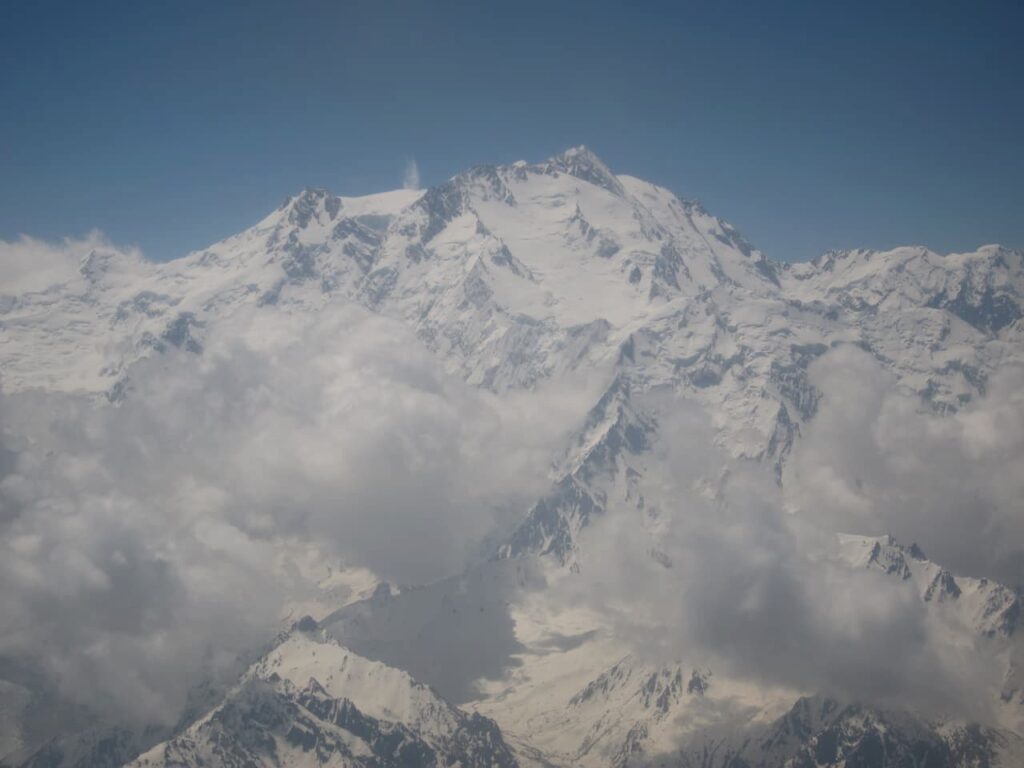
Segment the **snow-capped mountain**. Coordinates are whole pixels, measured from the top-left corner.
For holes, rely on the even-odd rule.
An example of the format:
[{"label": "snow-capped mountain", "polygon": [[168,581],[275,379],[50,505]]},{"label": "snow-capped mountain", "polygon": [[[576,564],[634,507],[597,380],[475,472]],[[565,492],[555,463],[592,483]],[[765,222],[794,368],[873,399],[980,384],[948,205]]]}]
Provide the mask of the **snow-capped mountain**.
[{"label": "snow-capped mountain", "polygon": [[476,714],[465,714],[401,671],[360,657],[322,636],[308,616],[244,674],[241,681],[218,706],[166,743],[155,746],[131,763],[133,768],[175,766],[365,766],[452,765],[512,768],[518,764],[494,723]]},{"label": "snow-capped mountain", "polygon": [[1014,733],[993,731],[979,726],[935,726],[902,712],[890,712],[819,698],[800,698],[790,711],[768,726],[730,740],[710,740],[682,756],[681,760],[669,764],[685,766],[742,766],[752,768],[783,766],[787,768],[836,768],[848,766],[920,765],[965,766],[1015,765],[1023,758],[1024,741]]},{"label": "snow-capped mountain", "polygon": [[[135,363],[178,349],[178,360],[203,359],[214,336],[235,335],[255,350],[274,342],[249,327],[251,317],[313,320],[332,307],[351,303],[408,327],[450,375],[500,398],[562,382],[596,394],[566,445],[551,446],[551,482],[484,557],[463,574],[416,588],[391,589],[366,572],[333,573],[315,598],[293,607],[293,617],[316,610],[246,670],[239,683],[178,729],[111,742],[106,765],[122,765],[128,752],[153,745],[132,766],[487,764],[748,766],[791,765],[1016,765],[1024,719],[1019,593],[990,579],[959,576],[888,538],[843,535],[820,556],[852,572],[880,571],[894,582],[912,584],[928,617],[961,646],[997,659],[1004,678],[990,727],[818,697],[818,693],[709,667],[699,654],[664,664],[634,653],[589,605],[566,605],[553,587],[598,563],[588,562],[586,534],[594,522],[610,516],[634,521],[650,535],[649,558],[671,571],[673,555],[658,546],[673,514],[663,498],[675,471],[667,461],[681,401],[697,403],[711,421],[707,441],[727,459],[768,464],[777,484],[825,396],[811,381],[812,364],[837,347],[863,349],[924,412],[951,417],[983,396],[996,372],[1024,362],[1024,253],[991,245],[967,254],[939,255],[924,248],[830,253],[807,265],[771,261],[705,208],[640,179],[618,174],[581,146],[542,163],[476,167],[426,191],[403,190],[353,199],[306,189],[250,229],[176,261],[156,265],[111,249],[95,249],[75,271],[39,290],[0,294],[0,382],[5,392],[45,391],[83,394],[112,409],[133,397]],[[32,708],[12,706],[10,751],[24,765],[27,751],[19,723]],[[95,749],[79,762],[65,753],[49,761],[55,766],[98,764]],[[715,477],[705,478],[709,500],[717,495]],[[0,684],[24,695],[16,680]]]},{"label": "snow-capped mountain", "polygon": [[[532,743],[567,765],[676,765],[727,766],[816,765],[796,759],[800,750],[814,750],[820,725],[791,726],[794,714],[809,706],[805,700],[790,711],[800,692],[703,667],[700,655],[664,667],[637,656],[611,638],[599,618],[584,611],[564,611],[537,594],[512,606],[521,664],[510,676],[487,684],[475,707],[499,721],[510,737],[529,733]],[[994,660],[1003,680],[994,701],[1000,726],[979,729],[969,723],[932,716],[914,717],[896,710],[878,711],[847,704],[814,702],[830,713],[829,728],[841,717],[856,721],[854,746],[870,731],[915,741],[926,732],[935,765],[1013,765],[1021,756],[1024,701],[1020,694],[1019,668],[1024,642],[1018,629],[1021,595],[993,581],[956,576],[927,559],[918,546],[901,546],[889,537],[838,536],[830,555],[845,568],[878,572],[897,583],[911,583],[922,607],[956,645]],[[993,752],[986,758],[954,754],[968,748],[956,740],[971,740],[974,749]],[[888,748],[892,765],[915,765],[911,758],[896,758]],[[865,725],[874,718],[896,720],[888,725]],[[843,765],[841,753],[820,765]],[[780,746],[778,732],[788,733],[786,744]],[[1005,749],[1012,757],[998,758]]]},{"label": "snow-capped mountain", "polygon": [[[543,164],[475,168],[423,193],[405,190],[362,198],[339,198],[321,190],[306,190],[249,230],[175,262],[148,265],[117,253],[92,252],[73,278],[38,292],[3,297],[4,385],[7,392],[35,386],[116,394],[128,383],[121,378],[132,360],[170,345],[199,353],[205,326],[246,303],[281,312],[308,312],[345,297],[404,320],[468,382],[498,390],[526,386],[568,368],[623,369],[648,387],[666,382],[715,399],[726,410],[727,422],[754,419],[762,440],[734,447],[756,456],[774,435],[781,405],[795,421],[814,411],[793,372],[836,341],[863,344],[888,361],[909,386],[946,408],[966,401],[994,365],[1016,356],[1020,332],[1021,254],[990,245],[972,254],[941,256],[923,249],[830,254],[813,263],[794,265],[768,261],[724,222],[662,188],[611,172],[588,149],[576,148]],[[758,410],[743,396],[757,385],[775,401]]]}]

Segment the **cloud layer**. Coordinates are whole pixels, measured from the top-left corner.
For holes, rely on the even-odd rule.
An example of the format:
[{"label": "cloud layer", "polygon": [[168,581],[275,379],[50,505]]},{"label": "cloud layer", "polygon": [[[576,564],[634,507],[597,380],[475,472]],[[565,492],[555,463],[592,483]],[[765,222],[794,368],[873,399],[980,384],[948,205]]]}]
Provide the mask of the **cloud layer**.
[{"label": "cloud layer", "polygon": [[992,722],[1005,668],[976,634],[952,627],[924,604],[913,583],[870,569],[853,568],[838,556],[836,532],[897,536],[905,543],[920,542],[939,563],[987,576],[1012,577],[1018,570],[1024,539],[1020,465],[1022,404],[1018,372],[1009,370],[992,381],[987,397],[950,418],[929,414],[921,402],[898,390],[870,357],[858,350],[841,349],[823,357],[811,376],[825,394],[820,413],[793,458],[782,489],[762,464],[732,461],[713,448],[713,431],[700,407],[673,398],[656,400],[649,411],[659,423],[659,434],[643,480],[644,510],[622,502],[582,534],[582,575],[558,582],[567,602],[584,603],[603,613],[613,633],[655,664],[682,661],[791,690]]},{"label": "cloud layer", "polygon": [[872,357],[855,348],[838,350],[814,363],[810,379],[823,394],[822,407],[795,451],[784,482],[791,502],[805,514],[834,529],[876,535],[889,533],[906,543],[918,542],[931,558],[954,571],[969,575],[990,577],[1012,586],[1024,586],[1024,369],[1016,367],[1001,370],[988,382],[986,396],[943,418],[927,411],[917,398],[899,390],[893,380]]},{"label": "cloud layer", "polygon": [[0,294],[15,295],[20,293],[44,290],[52,285],[66,283],[80,278],[81,263],[94,253],[109,254],[114,252],[124,258],[138,261],[143,257],[137,249],[114,246],[101,232],[95,230],[82,238],[66,238],[58,242],[49,242],[24,235],[13,241],[0,240]]},{"label": "cloud layer", "polygon": [[[276,631],[287,608],[317,594],[313,571],[342,564],[364,567],[392,583],[421,584],[457,573],[547,489],[550,461],[598,394],[569,381],[500,398],[458,382],[399,324],[356,308],[331,305],[314,318],[244,309],[211,328],[201,356],[173,349],[132,367],[128,396],[116,407],[87,398],[34,392],[0,395],[0,657],[32,669],[63,698],[139,723],[175,721],[193,685],[204,679],[231,680],[240,659]],[[835,531],[895,536],[955,571],[1024,585],[1024,370],[1008,369],[991,378],[984,398],[942,418],[900,389],[876,361],[856,348],[840,348],[822,357],[810,370],[822,404],[788,461],[781,489],[765,467],[733,462],[714,450],[707,415],[675,398],[650,398],[660,431],[643,489],[647,511],[616,507],[583,534],[584,573],[558,584],[567,603],[585,602],[603,613],[614,632],[641,653],[661,662],[682,658],[774,685],[985,719],[1000,670],[937,625],[910,584],[837,563],[830,550]],[[0,245],[4,294],[31,291],[82,278],[82,265],[94,254],[139,259],[96,234],[50,246],[28,238]],[[419,186],[414,160],[406,172],[406,186]]]},{"label": "cloud layer", "polygon": [[487,534],[504,523],[501,512],[520,508],[544,486],[552,448],[575,416],[557,393],[543,398],[548,407],[514,399],[501,401],[448,378],[425,350],[396,324],[355,309],[329,309],[312,321],[241,313],[209,338],[203,356],[176,351],[141,362],[130,371],[131,391],[117,408],[75,397],[23,392],[0,397],[0,532],[0,655],[39,669],[64,697],[123,716],[168,722],[176,718],[190,686],[208,675],[230,677],[237,656],[274,631],[289,602],[301,601],[311,589],[300,563],[365,565],[387,581],[420,583],[458,572],[478,551]]}]

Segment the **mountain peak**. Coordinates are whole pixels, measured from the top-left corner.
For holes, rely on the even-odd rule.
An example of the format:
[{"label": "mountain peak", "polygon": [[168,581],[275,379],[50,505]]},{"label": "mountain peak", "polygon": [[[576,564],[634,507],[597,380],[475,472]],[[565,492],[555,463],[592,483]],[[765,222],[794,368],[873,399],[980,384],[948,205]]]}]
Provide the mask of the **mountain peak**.
[{"label": "mountain peak", "polygon": [[546,173],[561,172],[574,176],[588,182],[604,188],[616,195],[621,196],[625,194],[625,190],[621,183],[604,162],[583,144],[570,148],[548,160],[543,168]]},{"label": "mountain peak", "polygon": [[302,189],[298,194],[291,195],[284,200],[280,207],[281,210],[303,206],[313,205],[322,200],[334,196],[324,188],[308,186]]},{"label": "mountain peak", "polygon": [[561,153],[555,156],[557,158],[564,158],[585,157],[592,161],[600,162],[599,158],[584,144],[581,144],[576,146],[568,148]]},{"label": "mountain peak", "polygon": [[287,221],[301,228],[306,227],[322,208],[326,213],[331,221],[336,217],[341,207],[341,199],[322,188],[306,187],[298,194],[288,198],[282,205],[280,210],[286,213]]}]

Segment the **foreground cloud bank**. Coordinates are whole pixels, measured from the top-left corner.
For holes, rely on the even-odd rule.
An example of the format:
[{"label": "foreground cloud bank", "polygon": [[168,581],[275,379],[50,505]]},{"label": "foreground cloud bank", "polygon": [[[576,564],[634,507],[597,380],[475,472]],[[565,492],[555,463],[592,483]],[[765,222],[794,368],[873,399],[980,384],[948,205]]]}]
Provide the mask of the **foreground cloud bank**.
[{"label": "foreground cloud bank", "polygon": [[[206,675],[231,676],[238,657],[272,635],[287,607],[309,595],[328,567],[361,566],[397,584],[420,584],[451,574],[482,555],[485,539],[543,488],[552,444],[557,444],[575,415],[561,392],[503,401],[454,381],[400,326],[357,309],[343,308],[320,316],[315,326],[302,319],[265,324],[255,315],[240,316],[222,340],[212,338],[203,357],[177,351],[139,363],[132,372],[132,390],[118,406],[86,397],[30,392],[0,397],[3,443],[0,466],[0,581],[0,653],[37,665],[64,694],[90,707],[102,702],[123,716],[174,721],[189,689]],[[247,333],[264,340],[258,352],[237,339]]]},{"label": "foreground cloud bank", "polygon": [[[258,316],[245,316],[201,357],[180,351],[138,363],[130,395],[118,406],[82,397],[22,392],[2,397],[0,652],[37,668],[69,699],[144,721],[174,722],[191,687],[208,677],[230,679],[241,657],[272,634],[289,606],[311,596],[327,566],[363,566],[392,583],[420,584],[450,575],[487,554],[483,546],[544,491],[552,451],[581,413],[566,413],[567,394],[557,389],[503,402],[448,378],[413,338],[388,321],[347,307],[316,323],[262,326]],[[987,717],[985,701],[998,680],[981,658],[944,645],[912,587],[829,561],[829,532],[894,533],[978,575],[1007,578],[1018,573],[1023,539],[1017,504],[1021,494],[1024,407],[1017,369],[996,377],[987,397],[950,418],[925,414],[860,350],[833,351],[814,365],[814,382],[825,394],[821,412],[794,456],[783,492],[762,465],[737,464],[713,449],[708,419],[691,403],[669,400],[660,445],[671,471],[651,498],[661,517],[652,527],[613,511],[586,534],[587,568],[570,585],[565,604],[582,599],[598,607],[639,652],[664,661],[700,650],[721,666],[792,688]],[[248,333],[275,340],[257,352],[239,340]]]},{"label": "foreground cloud bank", "polygon": [[1020,430],[1024,409],[1020,385],[1024,371],[1010,368],[993,379],[988,395],[953,416],[942,417],[923,410],[918,400],[899,390],[874,359],[857,347],[845,347],[825,354],[811,368],[812,381],[823,394],[819,414],[791,459],[780,487],[763,464],[733,460],[712,447],[715,437],[706,415],[691,403],[655,399],[651,412],[660,422],[659,465],[668,471],[649,484],[642,516],[624,505],[585,532],[582,575],[560,583],[568,604],[580,600],[596,607],[642,656],[660,664],[683,658],[770,684],[944,716],[989,721],[1005,674],[984,639],[954,632],[924,604],[914,582],[874,570],[852,569],[843,557],[835,531],[868,536],[894,535],[962,573],[1015,583],[1024,545],[1020,507],[1024,461]]},{"label": "foreground cloud bank", "polygon": [[825,407],[812,423],[792,462],[786,486],[799,508],[837,530],[893,535],[901,540],[919,542],[930,556],[957,572],[992,578],[1017,588],[1024,584],[1024,516],[1020,505],[1024,495],[1024,369],[1013,365],[1000,370],[989,380],[985,397],[944,418],[924,411],[916,399],[898,390],[892,376],[867,354],[851,348],[822,359],[812,367],[813,382],[825,395]]}]

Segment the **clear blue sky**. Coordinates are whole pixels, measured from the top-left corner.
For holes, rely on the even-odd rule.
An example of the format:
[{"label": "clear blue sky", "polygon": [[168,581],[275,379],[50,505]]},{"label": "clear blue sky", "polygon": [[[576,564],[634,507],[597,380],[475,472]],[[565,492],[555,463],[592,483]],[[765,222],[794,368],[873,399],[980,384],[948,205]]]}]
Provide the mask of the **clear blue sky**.
[{"label": "clear blue sky", "polygon": [[23,233],[52,238],[99,228],[116,242],[139,245],[154,258],[171,258],[248,227],[302,186],[321,186],[345,195],[399,187],[406,158],[416,158],[425,184],[436,183],[473,164],[539,160],[571,145],[586,143],[616,171],[638,175],[700,200],[774,258],[807,259],[828,248],[922,243],[941,250],[969,249],[990,241],[1024,247],[1024,4],[1017,2],[541,2],[213,2],[0,0],[0,239]]}]

